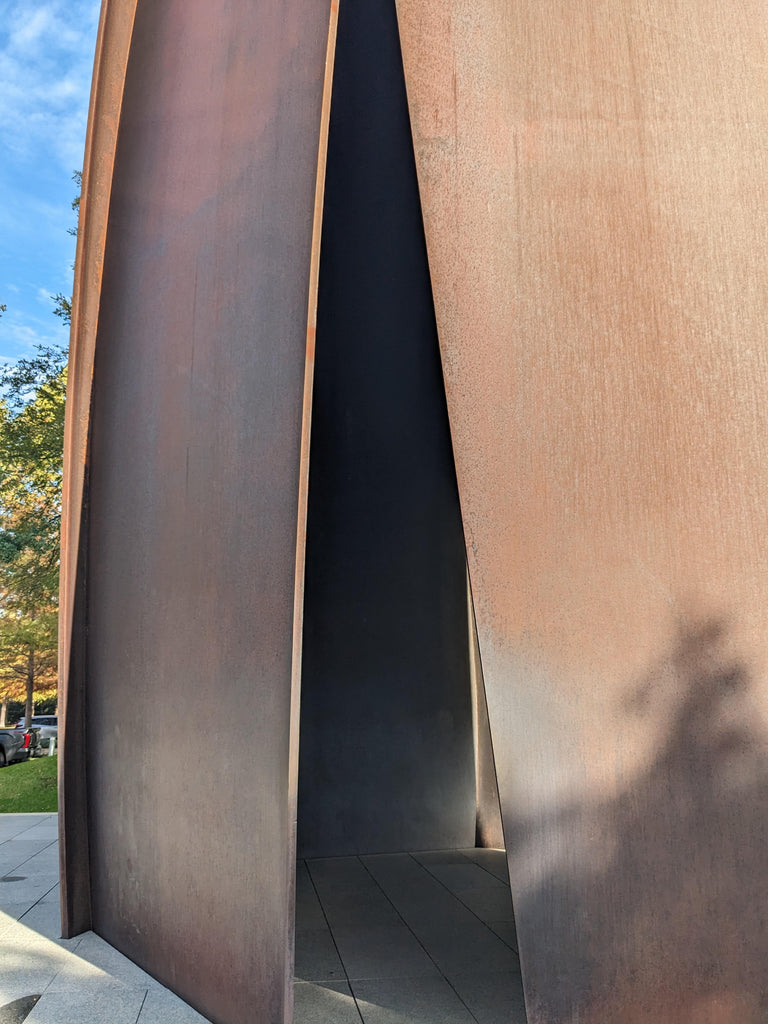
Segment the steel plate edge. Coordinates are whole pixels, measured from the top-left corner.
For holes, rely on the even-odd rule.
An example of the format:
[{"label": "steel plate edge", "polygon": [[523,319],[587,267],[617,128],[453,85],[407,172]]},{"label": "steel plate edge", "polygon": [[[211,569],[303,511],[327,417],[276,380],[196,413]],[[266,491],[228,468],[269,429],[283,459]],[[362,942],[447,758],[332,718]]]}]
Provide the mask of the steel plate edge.
[{"label": "steel plate edge", "polygon": [[85,506],[92,380],[112,177],[127,63],[138,0],[103,0],[98,28],[82,174],[82,185],[73,291],[64,445],[59,618],[59,676],[61,743],[58,778],[62,936],[68,938],[90,928],[90,884],[88,858],[87,801],[85,773],[84,668],[82,629],[75,635],[77,588],[84,561],[81,545],[83,513]]},{"label": "steel plate edge", "polygon": [[302,410],[295,568],[291,677],[288,780],[289,822],[290,833],[287,838],[288,880],[286,911],[286,943],[287,947],[284,1010],[284,1024],[293,1024],[293,984],[295,949],[295,888],[301,685],[308,493],[319,271],[328,140],[339,6],[339,0],[331,0],[321,111],[311,247]]}]

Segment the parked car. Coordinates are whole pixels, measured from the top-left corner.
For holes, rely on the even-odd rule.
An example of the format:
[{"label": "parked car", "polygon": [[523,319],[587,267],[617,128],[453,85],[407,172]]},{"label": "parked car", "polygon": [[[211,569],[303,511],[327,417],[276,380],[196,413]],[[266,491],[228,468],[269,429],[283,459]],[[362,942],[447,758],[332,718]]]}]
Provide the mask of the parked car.
[{"label": "parked car", "polygon": [[[48,747],[50,743],[51,737],[57,740],[58,734],[58,730],[57,726],[58,720],[56,715],[43,715],[39,716],[33,716],[31,720],[31,727],[40,729],[40,738],[43,747]],[[16,729],[23,731],[25,726],[24,719],[17,724]]]},{"label": "parked car", "polygon": [[17,728],[13,730],[5,729],[0,730],[0,769],[10,763],[25,761],[31,756],[39,743],[39,738],[33,733],[21,731]]}]

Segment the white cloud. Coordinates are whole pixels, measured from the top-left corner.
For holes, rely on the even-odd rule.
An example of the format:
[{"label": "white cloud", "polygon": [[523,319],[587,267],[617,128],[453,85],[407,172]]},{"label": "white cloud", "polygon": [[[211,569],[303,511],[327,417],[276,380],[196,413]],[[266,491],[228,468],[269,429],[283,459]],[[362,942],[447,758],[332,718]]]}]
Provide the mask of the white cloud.
[{"label": "white cloud", "polygon": [[75,240],[67,233],[77,220],[69,205],[77,189],[70,175],[82,167],[85,128],[100,0],[0,0],[0,195],[0,298],[9,307],[0,321],[0,359],[28,354],[38,344],[66,344],[67,329],[53,314],[52,294],[71,291]]},{"label": "white cloud", "polygon": [[99,4],[93,0],[50,0],[41,4],[29,0],[0,0],[0,146],[20,161],[42,159],[54,160],[66,170],[81,166],[84,132],[92,69],[94,36]]},{"label": "white cloud", "polygon": [[54,13],[52,9],[53,5],[39,7],[29,16],[24,18],[24,12],[17,9],[17,13],[20,17],[13,26],[10,33],[10,40],[14,50],[22,52],[34,50],[52,24]]}]

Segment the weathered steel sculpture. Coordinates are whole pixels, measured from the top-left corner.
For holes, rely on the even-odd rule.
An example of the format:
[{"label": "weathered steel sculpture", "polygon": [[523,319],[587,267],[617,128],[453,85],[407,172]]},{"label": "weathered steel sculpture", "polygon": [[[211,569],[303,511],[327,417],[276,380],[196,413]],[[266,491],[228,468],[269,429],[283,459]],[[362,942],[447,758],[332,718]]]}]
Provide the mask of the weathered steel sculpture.
[{"label": "weathered steel sculpture", "polygon": [[[475,822],[466,610],[455,467],[502,811],[530,1024],[757,1024],[767,1018],[768,712],[766,678],[768,371],[764,338],[768,299],[762,256],[768,226],[765,98],[768,22],[760,5],[540,2],[397,0],[412,149],[387,0],[342,6],[335,102],[331,104],[336,3],[104,0],[84,175],[67,432],[61,667],[65,696],[61,805],[63,933],[93,927],[216,1021],[291,1021],[292,908],[300,718],[303,755],[300,842],[311,853],[471,843]],[[385,718],[404,756],[412,805],[392,824],[369,812],[378,798],[406,807],[396,762],[337,799],[361,737],[386,749]],[[317,433],[309,445],[319,273]],[[435,359],[430,281],[442,360],[453,460]],[[431,774],[408,744],[409,725],[430,744]],[[330,163],[321,261],[326,145]],[[303,616],[306,690],[301,700]]]},{"label": "weathered steel sculpture", "polygon": [[[222,5],[186,0],[182,3],[105,4],[100,35],[126,67],[118,87],[95,90],[78,286],[75,298],[74,400],[67,439],[68,466],[85,461],[89,474],[84,502],[73,473],[65,528],[63,640],[68,750],[62,795],[65,935],[91,925],[210,1016],[220,1020],[280,1020],[290,1000],[287,951],[292,943],[292,831],[295,818],[303,534],[307,468],[309,411],[322,176],[330,84],[330,6],[295,3]],[[100,140],[101,123],[119,113],[119,130]],[[94,168],[112,162],[115,171],[102,177]],[[97,65],[97,82],[115,65]]]}]

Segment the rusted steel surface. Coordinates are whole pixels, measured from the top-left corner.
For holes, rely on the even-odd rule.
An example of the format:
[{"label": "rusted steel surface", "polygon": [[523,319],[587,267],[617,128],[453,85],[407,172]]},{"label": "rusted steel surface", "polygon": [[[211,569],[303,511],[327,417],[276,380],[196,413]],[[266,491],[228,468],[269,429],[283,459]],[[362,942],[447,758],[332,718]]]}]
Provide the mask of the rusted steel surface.
[{"label": "rusted steel surface", "polygon": [[61,747],[59,762],[59,810],[62,934],[67,938],[90,928],[90,899],[87,832],[87,803],[84,764],[85,727],[84,716],[84,581],[85,553],[79,547],[84,528],[82,513],[94,350],[114,156],[125,72],[137,0],[104,0],[98,32],[83,172],[78,235],[78,250],[72,304],[72,336],[69,354],[69,373],[65,431],[59,644],[59,712]]},{"label": "rusted steel surface", "polygon": [[[85,430],[91,356],[76,365],[75,395],[83,396],[71,431],[82,461],[88,433],[88,557],[80,579],[87,599],[86,706],[91,912],[94,929],[216,1022],[290,1021],[292,883],[297,709],[295,652],[300,651],[303,524],[315,294],[323,153],[330,84],[324,73],[332,4],[262,3],[234,5],[203,0],[140,1],[136,13],[124,87],[101,286],[90,424]],[[87,185],[91,210],[103,203],[105,180]],[[65,845],[79,842],[80,818],[65,825]],[[85,252],[78,272],[90,282],[94,270]],[[70,498],[70,537],[76,528],[77,496]]]},{"label": "rusted steel surface", "polygon": [[498,3],[493,0],[398,0],[402,46],[478,628],[498,773],[530,1024],[694,1024],[755,1024],[766,1019],[768,784],[766,471],[768,376],[764,330],[768,308],[763,256],[768,229],[768,165],[765,105],[768,17],[762,4],[663,4],[634,0]]}]

